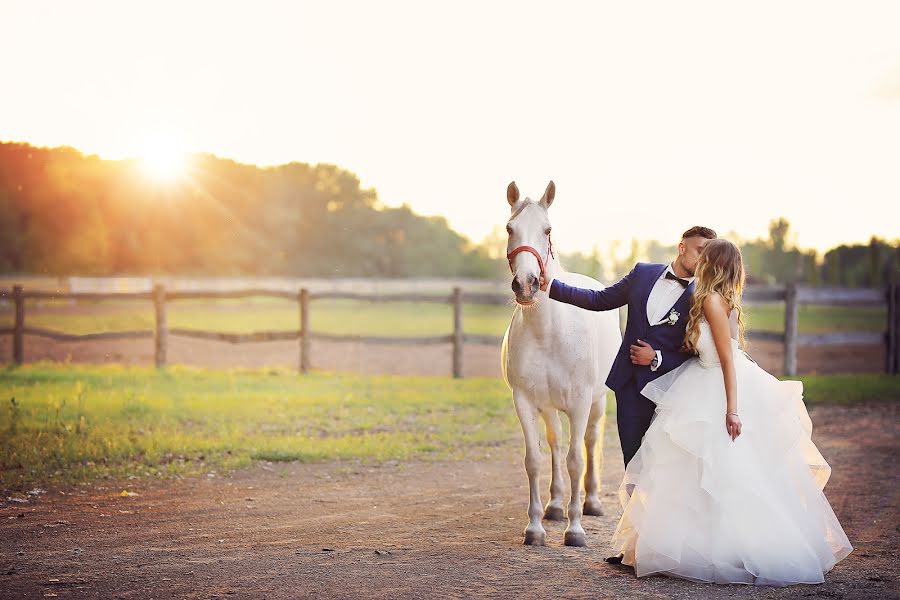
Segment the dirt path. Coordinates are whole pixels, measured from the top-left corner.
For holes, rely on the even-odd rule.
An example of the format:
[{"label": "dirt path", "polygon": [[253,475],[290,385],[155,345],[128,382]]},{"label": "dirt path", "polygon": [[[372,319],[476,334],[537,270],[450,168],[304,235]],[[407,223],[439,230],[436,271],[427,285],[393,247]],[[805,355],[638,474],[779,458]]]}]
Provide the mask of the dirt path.
[{"label": "dirt path", "polygon": [[[476,451],[466,460],[453,462],[264,464],[238,472],[170,482],[106,482],[69,489],[50,489],[22,504],[7,500],[0,509],[0,597],[194,598],[225,597],[458,598],[799,598],[899,598],[897,574],[900,521],[895,404],[875,403],[848,407],[828,406],[812,408],[815,441],[835,471],[825,491],[856,550],[827,576],[826,584],[779,589],[695,584],[662,577],[635,579],[632,570],[603,563],[619,511],[615,488],[623,473],[614,426],[607,428],[603,499],[607,517],[585,517],[589,548],[566,548],[562,544],[563,523],[547,523],[548,547],[523,547],[527,488],[518,436],[497,447]],[[137,496],[119,497],[124,485]],[[550,465],[544,460],[544,495]]]}]

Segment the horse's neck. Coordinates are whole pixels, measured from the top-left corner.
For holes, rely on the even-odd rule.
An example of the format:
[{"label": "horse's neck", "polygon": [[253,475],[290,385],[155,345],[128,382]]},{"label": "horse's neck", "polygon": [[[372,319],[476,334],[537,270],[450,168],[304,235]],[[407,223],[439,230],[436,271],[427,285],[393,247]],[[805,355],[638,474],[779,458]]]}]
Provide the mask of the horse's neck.
[{"label": "horse's neck", "polygon": [[557,258],[550,256],[545,266],[545,276],[548,280],[551,278],[560,276],[566,272],[564,268],[561,265]]}]

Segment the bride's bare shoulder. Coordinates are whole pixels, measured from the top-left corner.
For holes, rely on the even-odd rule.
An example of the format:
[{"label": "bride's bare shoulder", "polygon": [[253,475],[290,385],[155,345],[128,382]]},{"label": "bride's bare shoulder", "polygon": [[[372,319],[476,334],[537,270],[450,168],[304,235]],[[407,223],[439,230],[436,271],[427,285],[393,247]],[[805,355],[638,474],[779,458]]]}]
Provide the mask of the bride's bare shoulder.
[{"label": "bride's bare shoulder", "polygon": [[703,299],[703,311],[705,318],[709,321],[721,316],[727,319],[729,311],[729,307],[727,302],[723,296],[717,292],[712,292]]}]

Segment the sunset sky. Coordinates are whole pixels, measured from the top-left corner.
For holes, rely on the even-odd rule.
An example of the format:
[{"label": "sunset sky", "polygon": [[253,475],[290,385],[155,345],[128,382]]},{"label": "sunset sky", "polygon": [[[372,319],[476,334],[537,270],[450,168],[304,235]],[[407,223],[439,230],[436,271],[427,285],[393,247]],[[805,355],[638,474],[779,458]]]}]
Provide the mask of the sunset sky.
[{"label": "sunset sky", "polygon": [[701,224],[748,238],[765,235],[769,220],[782,215],[792,221],[800,246],[824,249],[839,243],[867,241],[871,235],[900,238],[900,2],[581,2],[205,2],[11,2],[0,0],[0,139],[50,146],[67,145],[108,158],[200,151],[264,166],[293,161],[334,163],[354,172],[388,205],[410,204],[418,213],[446,215],[451,225],[477,242],[508,217],[504,188],[514,178],[524,194],[538,198],[551,177],[557,184],[557,201],[551,210],[555,245],[566,252],[633,237],[671,242],[690,225]]}]

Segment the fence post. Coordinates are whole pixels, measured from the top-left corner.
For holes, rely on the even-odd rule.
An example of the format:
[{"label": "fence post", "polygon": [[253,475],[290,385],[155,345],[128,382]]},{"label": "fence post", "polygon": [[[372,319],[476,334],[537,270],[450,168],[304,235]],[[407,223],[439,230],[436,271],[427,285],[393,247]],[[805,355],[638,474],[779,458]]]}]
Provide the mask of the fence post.
[{"label": "fence post", "polygon": [[155,334],[155,363],[156,367],[165,367],[167,359],[167,326],[165,296],[165,287],[161,284],[155,284],[153,288],[153,299],[155,310],[156,325]]},{"label": "fence post", "polygon": [[460,287],[453,287],[453,294],[454,327],[453,334],[453,378],[462,378],[463,352],[463,327],[462,304],[462,291]]},{"label": "fence post", "polygon": [[13,357],[15,364],[20,365],[24,363],[24,326],[25,314],[24,293],[22,285],[14,285],[13,290],[13,297],[15,305],[15,316],[13,338]]},{"label": "fence post", "polygon": [[896,280],[896,275],[892,273],[890,282],[886,291],[887,305],[887,330],[886,335],[887,339],[886,366],[886,373],[894,375],[900,373],[900,287]]},{"label": "fence post", "polygon": [[797,284],[794,282],[788,282],[785,288],[785,312],[784,335],[784,376],[796,376],[797,372],[798,328],[798,304],[797,297],[798,293]]},{"label": "fence post", "polygon": [[900,283],[896,283],[893,285],[894,293],[894,319],[893,323],[894,337],[894,361],[891,373],[895,375],[900,374]]},{"label": "fence post", "polygon": [[309,369],[310,360],[309,329],[309,313],[308,290],[305,288],[301,288],[298,295],[300,315],[299,348],[300,355],[299,360],[299,370],[301,374],[307,374]]}]

